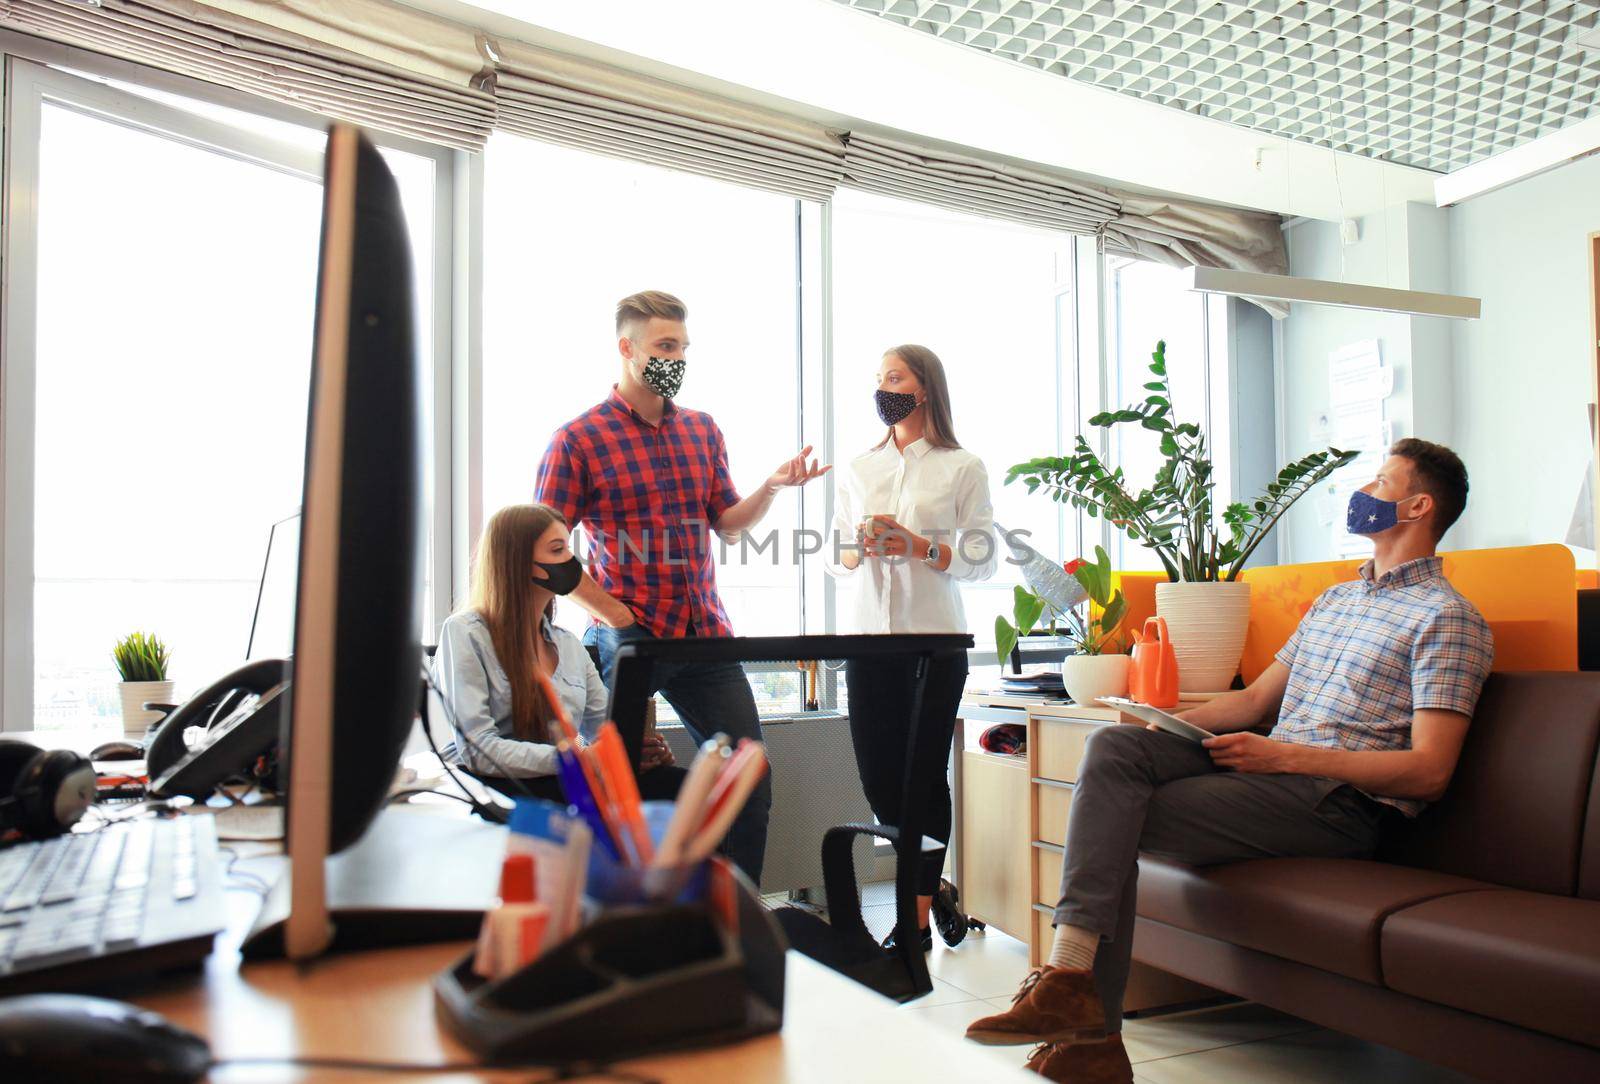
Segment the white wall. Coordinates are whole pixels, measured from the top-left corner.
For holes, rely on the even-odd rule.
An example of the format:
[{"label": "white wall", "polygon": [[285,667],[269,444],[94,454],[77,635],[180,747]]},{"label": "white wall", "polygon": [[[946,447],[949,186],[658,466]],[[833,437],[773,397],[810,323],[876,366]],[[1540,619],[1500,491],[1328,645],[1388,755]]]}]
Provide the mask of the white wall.
[{"label": "white wall", "polygon": [[[1387,408],[1399,436],[1411,425],[1411,329],[1408,317],[1353,309],[1295,303],[1283,323],[1279,378],[1283,385],[1283,463],[1328,446],[1316,431],[1318,418],[1329,410],[1328,368],[1330,352],[1360,341],[1377,338],[1384,361],[1396,369],[1395,387]],[[1353,281],[1406,289],[1403,210],[1392,216],[1370,216],[1362,221],[1362,238],[1354,245],[1342,246],[1337,223],[1317,221],[1300,222],[1286,231],[1291,273],[1300,277]],[[1290,563],[1332,559],[1330,527],[1318,515],[1319,490],[1302,499],[1278,525],[1281,559]],[[1335,509],[1335,518],[1342,518],[1342,509]]]},{"label": "white wall", "polygon": [[[1478,321],[1455,321],[1296,305],[1282,327],[1286,457],[1313,450],[1312,425],[1327,403],[1327,352],[1362,338],[1377,338],[1398,373],[1389,409],[1396,436],[1417,436],[1451,445],[1465,461],[1472,487],[1467,512],[1444,540],[1444,548],[1474,548],[1565,541],[1590,453],[1586,405],[1594,401],[1590,324],[1588,233],[1600,230],[1600,164],[1600,158],[1581,161],[1445,210],[1414,203],[1363,220],[1361,242],[1344,248],[1332,222],[1303,222],[1287,231],[1292,274],[1480,297],[1484,313]],[[1315,503],[1308,498],[1286,520],[1290,560],[1305,561],[1329,557],[1328,528],[1317,521]]]},{"label": "white wall", "polygon": [[1587,235],[1600,229],[1600,158],[1589,158],[1453,207],[1450,254],[1456,291],[1483,298],[1483,319],[1458,323],[1453,332],[1455,378],[1455,446],[1467,464],[1472,485],[1468,508],[1458,529],[1458,545],[1471,548],[1564,540],[1590,454],[1586,405],[1594,401]]}]

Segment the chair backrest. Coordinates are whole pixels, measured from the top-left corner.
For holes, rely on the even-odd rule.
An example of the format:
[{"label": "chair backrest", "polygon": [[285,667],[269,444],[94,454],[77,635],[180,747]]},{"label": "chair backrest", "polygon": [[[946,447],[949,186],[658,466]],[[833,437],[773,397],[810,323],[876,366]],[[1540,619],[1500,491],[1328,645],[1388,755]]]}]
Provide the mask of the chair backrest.
[{"label": "chair backrest", "polygon": [[1596,760],[1600,752],[1600,673],[1525,672],[1491,674],[1485,686],[1456,770],[1445,797],[1414,820],[1391,830],[1379,854],[1384,859],[1526,890],[1567,895],[1580,891],[1580,866],[1583,874],[1583,895],[1600,898],[1600,783]]}]

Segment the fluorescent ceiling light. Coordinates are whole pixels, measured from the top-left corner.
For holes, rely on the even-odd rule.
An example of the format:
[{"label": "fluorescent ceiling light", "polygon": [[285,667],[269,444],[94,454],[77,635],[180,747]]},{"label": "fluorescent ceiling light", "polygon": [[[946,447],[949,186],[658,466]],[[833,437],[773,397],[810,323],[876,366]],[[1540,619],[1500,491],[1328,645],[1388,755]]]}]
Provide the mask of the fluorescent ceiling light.
[{"label": "fluorescent ceiling light", "polygon": [[1197,267],[1189,269],[1189,289],[1199,292],[1356,308],[1412,315],[1475,319],[1480,317],[1481,302],[1478,298],[1385,288],[1350,283],[1214,268]]}]

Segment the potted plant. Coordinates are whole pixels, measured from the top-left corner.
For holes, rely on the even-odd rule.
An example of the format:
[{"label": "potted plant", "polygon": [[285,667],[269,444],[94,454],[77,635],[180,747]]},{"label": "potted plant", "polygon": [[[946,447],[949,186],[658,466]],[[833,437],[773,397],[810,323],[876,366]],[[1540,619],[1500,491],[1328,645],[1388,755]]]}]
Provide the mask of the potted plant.
[{"label": "potted plant", "polygon": [[1249,585],[1235,580],[1252,554],[1293,504],[1337,469],[1356,459],[1358,452],[1327,448],[1285,466],[1256,501],[1229,503],[1218,517],[1214,496],[1215,481],[1205,436],[1198,425],[1174,420],[1164,341],[1155,347],[1143,402],[1093,416],[1089,424],[1101,428],[1134,423],[1158,439],[1164,460],[1150,487],[1133,492],[1121,468],[1109,469],[1080,433],[1071,456],[1038,458],[1009,468],[1006,484],[1022,478],[1030,493],[1041,489],[1054,500],[1107,519],[1158,556],[1170,582],[1156,585],[1157,608],[1169,627],[1184,693],[1208,693],[1228,688],[1237,672],[1249,618]]},{"label": "potted plant", "polygon": [[[1077,650],[1062,660],[1062,683],[1067,693],[1076,704],[1091,704],[1100,697],[1125,695],[1127,691],[1129,657],[1119,652],[1115,635],[1127,608],[1120,590],[1114,589],[1110,557],[1102,547],[1097,546],[1095,562],[1077,559],[1064,566],[1088,595],[1082,614],[1076,605],[1059,614],[1065,626],[1065,636]],[[1003,616],[996,617],[997,652],[1002,668],[1020,636],[1028,636],[1047,608],[1045,600],[1020,585],[1014,589],[1014,625]],[[1056,613],[1051,614],[1051,627],[1054,632]]]},{"label": "potted plant", "polygon": [[124,732],[131,737],[141,740],[150,725],[162,718],[163,712],[143,709],[145,703],[171,703],[175,684],[167,677],[170,652],[166,645],[152,634],[134,632],[114,645],[113,658],[121,678],[119,689],[121,700]]}]

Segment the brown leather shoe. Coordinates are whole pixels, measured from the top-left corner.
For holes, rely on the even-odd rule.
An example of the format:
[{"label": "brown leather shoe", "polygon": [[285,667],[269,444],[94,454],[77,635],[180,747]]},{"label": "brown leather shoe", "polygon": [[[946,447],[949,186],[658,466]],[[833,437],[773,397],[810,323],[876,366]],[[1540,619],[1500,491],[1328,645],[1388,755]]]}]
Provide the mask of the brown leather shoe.
[{"label": "brown leather shoe", "polygon": [[1022,1045],[1030,1043],[1047,1043],[1104,1037],[1103,1006],[1090,971],[1056,968],[1045,965],[1030,972],[1013,999],[1013,1007],[1006,1012],[976,1020],[966,1030],[966,1038],[988,1045]]},{"label": "brown leather shoe", "polygon": [[1133,1084],[1133,1072],[1119,1033],[1098,1040],[1073,1043],[1058,1043],[1045,1045],[1036,1050],[1027,1064],[1027,1069],[1060,1084]]}]

